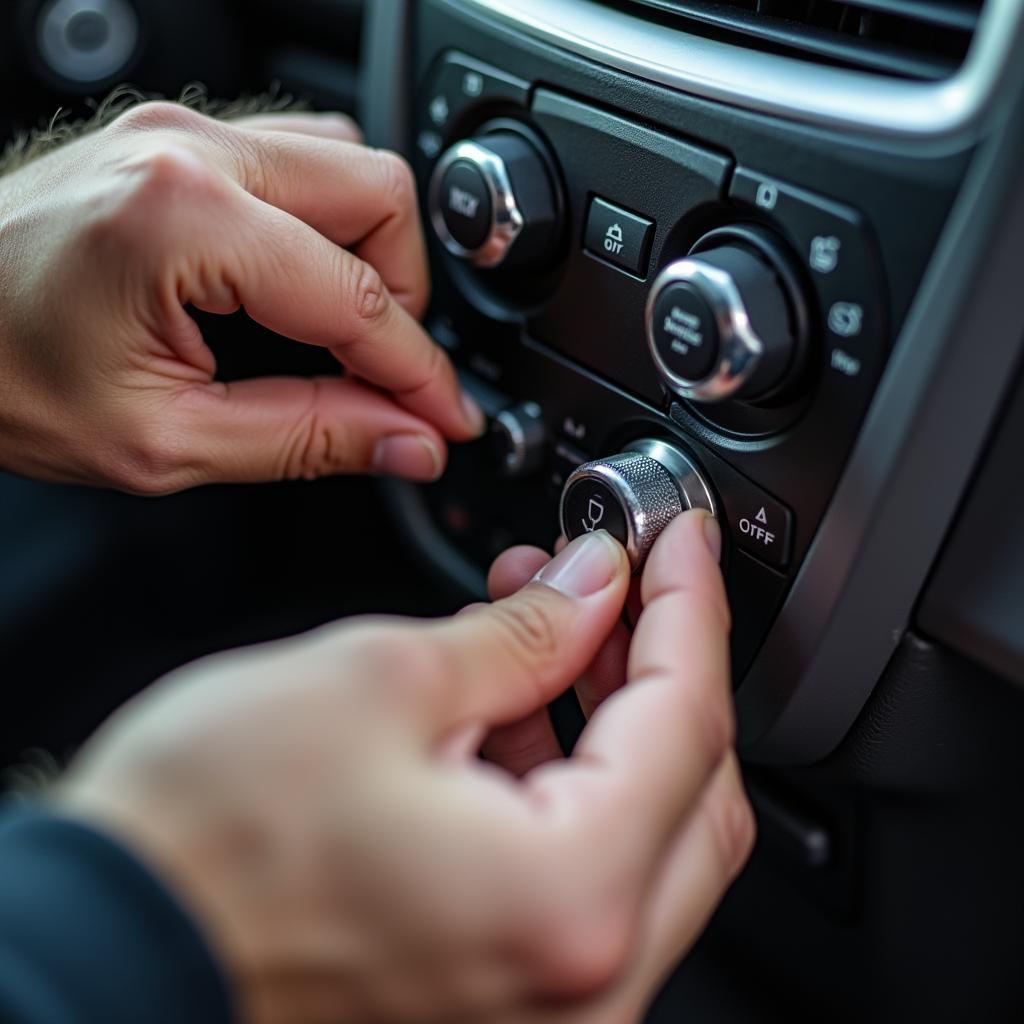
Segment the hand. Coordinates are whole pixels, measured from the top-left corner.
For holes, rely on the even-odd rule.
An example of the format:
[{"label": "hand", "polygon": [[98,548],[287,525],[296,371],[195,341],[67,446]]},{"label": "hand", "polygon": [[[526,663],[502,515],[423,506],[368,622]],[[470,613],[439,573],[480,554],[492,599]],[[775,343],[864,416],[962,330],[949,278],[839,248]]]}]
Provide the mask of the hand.
[{"label": "hand", "polygon": [[653,549],[642,582],[644,604],[629,651],[628,684],[597,707],[572,758],[547,761],[519,778],[474,756],[486,731],[535,713],[584,671],[617,623],[630,581],[624,551],[603,532],[577,539],[540,570],[538,580],[500,601],[436,623],[371,619],[200,662],[175,674],[117,715],[73,766],[57,796],[66,810],[118,835],[166,878],[206,931],[234,983],[243,1018],[258,1024],[337,1022],[524,1024],[620,1024],[637,1019],[662,979],[695,938],[751,848],[753,826],[730,745],[733,730],[728,672],[728,614],[714,545],[716,528],[706,530],[704,513],[688,513],[666,530]]},{"label": "hand", "polygon": [[[397,155],[360,146],[353,124],[339,115],[270,115],[223,124],[177,104],[146,102],[106,126],[0,179],[0,467],[51,480],[110,484],[135,493],[157,494],[211,481],[256,481],[368,470],[430,480],[444,469],[446,440],[466,440],[483,430],[480,410],[462,398],[449,360],[416,323],[428,299],[427,267],[411,172]],[[291,338],[328,348],[349,371],[349,377],[215,382],[215,361],[185,305],[211,312],[230,313],[242,306],[256,321]]]}]

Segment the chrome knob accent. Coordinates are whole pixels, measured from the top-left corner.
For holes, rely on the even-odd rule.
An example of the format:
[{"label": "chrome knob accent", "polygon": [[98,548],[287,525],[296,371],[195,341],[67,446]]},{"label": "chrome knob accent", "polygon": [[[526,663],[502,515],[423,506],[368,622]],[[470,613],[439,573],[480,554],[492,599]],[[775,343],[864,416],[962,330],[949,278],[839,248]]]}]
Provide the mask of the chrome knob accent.
[{"label": "chrome knob accent", "polygon": [[559,228],[559,204],[555,183],[545,158],[534,144],[516,131],[504,129],[456,143],[441,156],[433,172],[428,189],[428,204],[431,223],[440,241],[451,254],[483,269],[517,265],[536,268],[548,262],[557,240]]},{"label": "chrome knob accent", "polygon": [[792,365],[798,345],[788,290],[773,266],[752,248],[729,239],[717,247],[694,253],[663,268],[651,287],[645,311],[646,336],[651,356],[668,386],[680,397],[697,402],[716,402],[733,397],[758,400],[778,391]]},{"label": "chrome knob accent", "polygon": [[635,573],[640,570],[655,539],[675,517],[687,509],[702,508],[717,516],[717,509],[711,489],[695,463],[674,445],[660,440],[645,439],[629,444],[622,453],[583,464],[570,474],[563,489],[560,504],[560,526],[568,540],[597,529],[605,529],[623,544]]},{"label": "chrome knob accent", "polygon": [[543,463],[545,452],[546,432],[540,407],[536,402],[526,401],[501,410],[492,418],[490,430],[491,442],[497,458],[499,470],[503,476],[511,477],[527,476],[537,471]]}]

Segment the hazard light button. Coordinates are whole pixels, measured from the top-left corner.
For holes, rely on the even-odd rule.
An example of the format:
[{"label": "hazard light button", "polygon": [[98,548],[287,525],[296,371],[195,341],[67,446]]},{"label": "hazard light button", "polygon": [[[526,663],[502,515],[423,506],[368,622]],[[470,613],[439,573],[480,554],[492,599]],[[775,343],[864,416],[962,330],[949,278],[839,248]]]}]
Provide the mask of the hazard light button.
[{"label": "hazard light button", "polygon": [[735,545],[775,569],[784,570],[789,562],[792,539],[793,516],[787,507],[742,477],[729,474],[730,480],[720,478],[716,480],[721,495],[724,515]]}]

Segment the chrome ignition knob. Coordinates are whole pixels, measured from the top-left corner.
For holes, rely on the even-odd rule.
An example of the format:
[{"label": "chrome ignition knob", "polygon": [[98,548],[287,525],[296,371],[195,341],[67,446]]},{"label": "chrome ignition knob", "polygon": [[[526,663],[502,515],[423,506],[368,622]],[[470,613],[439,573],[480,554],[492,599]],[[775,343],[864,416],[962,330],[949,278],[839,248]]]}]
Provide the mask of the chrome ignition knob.
[{"label": "chrome ignition knob", "polygon": [[503,129],[458,142],[441,156],[432,175],[428,192],[429,213],[435,232],[450,253],[482,269],[504,266],[541,267],[551,260],[559,235],[559,205],[555,182],[547,162],[536,145],[514,130]]},{"label": "chrome ignition knob", "polygon": [[711,490],[700,471],[690,458],[671,444],[661,441],[646,439],[631,443],[622,453],[580,465],[567,479],[561,496],[560,519],[563,533],[569,540],[597,529],[605,529],[625,546],[634,572],[640,570],[655,539],[676,516],[691,508],[704,508],[713,515],[718,514]]},{"label": "chrome ignition knob", "polygon": [[666,384],[681,397],[696,402],[715,402],[730,398],[758,401],[774,396],[795,373],[803,343],[804,306],[785,260],[777,257],[777,247],[756,229],[740,228],[712,231],[689,255],[666,266],[655,279],[647,300],[645,319],[647,341],[653,359]]}]

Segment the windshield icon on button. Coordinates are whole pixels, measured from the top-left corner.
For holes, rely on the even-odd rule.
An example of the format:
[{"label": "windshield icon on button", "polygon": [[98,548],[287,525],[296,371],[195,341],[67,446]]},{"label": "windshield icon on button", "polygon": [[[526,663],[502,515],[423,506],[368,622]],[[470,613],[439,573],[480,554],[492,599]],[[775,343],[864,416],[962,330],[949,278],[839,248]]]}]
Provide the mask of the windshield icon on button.
[{"label": "windshield icon on button", "polygon": [[605,507],[600,497],[594,496],[589,498],[587,509],[587,515],[589,522],[585,519],[582,520],[583,527],[586,532],[593,532],[599,525],[604,517],[605,511]]},{"label": "windshield icon on button", "polygon": [[605,250],[613,254],[620,254],[623,248],[623,233],[620,225],[616,222],[608,228],[605,235],[604,244]]}]

